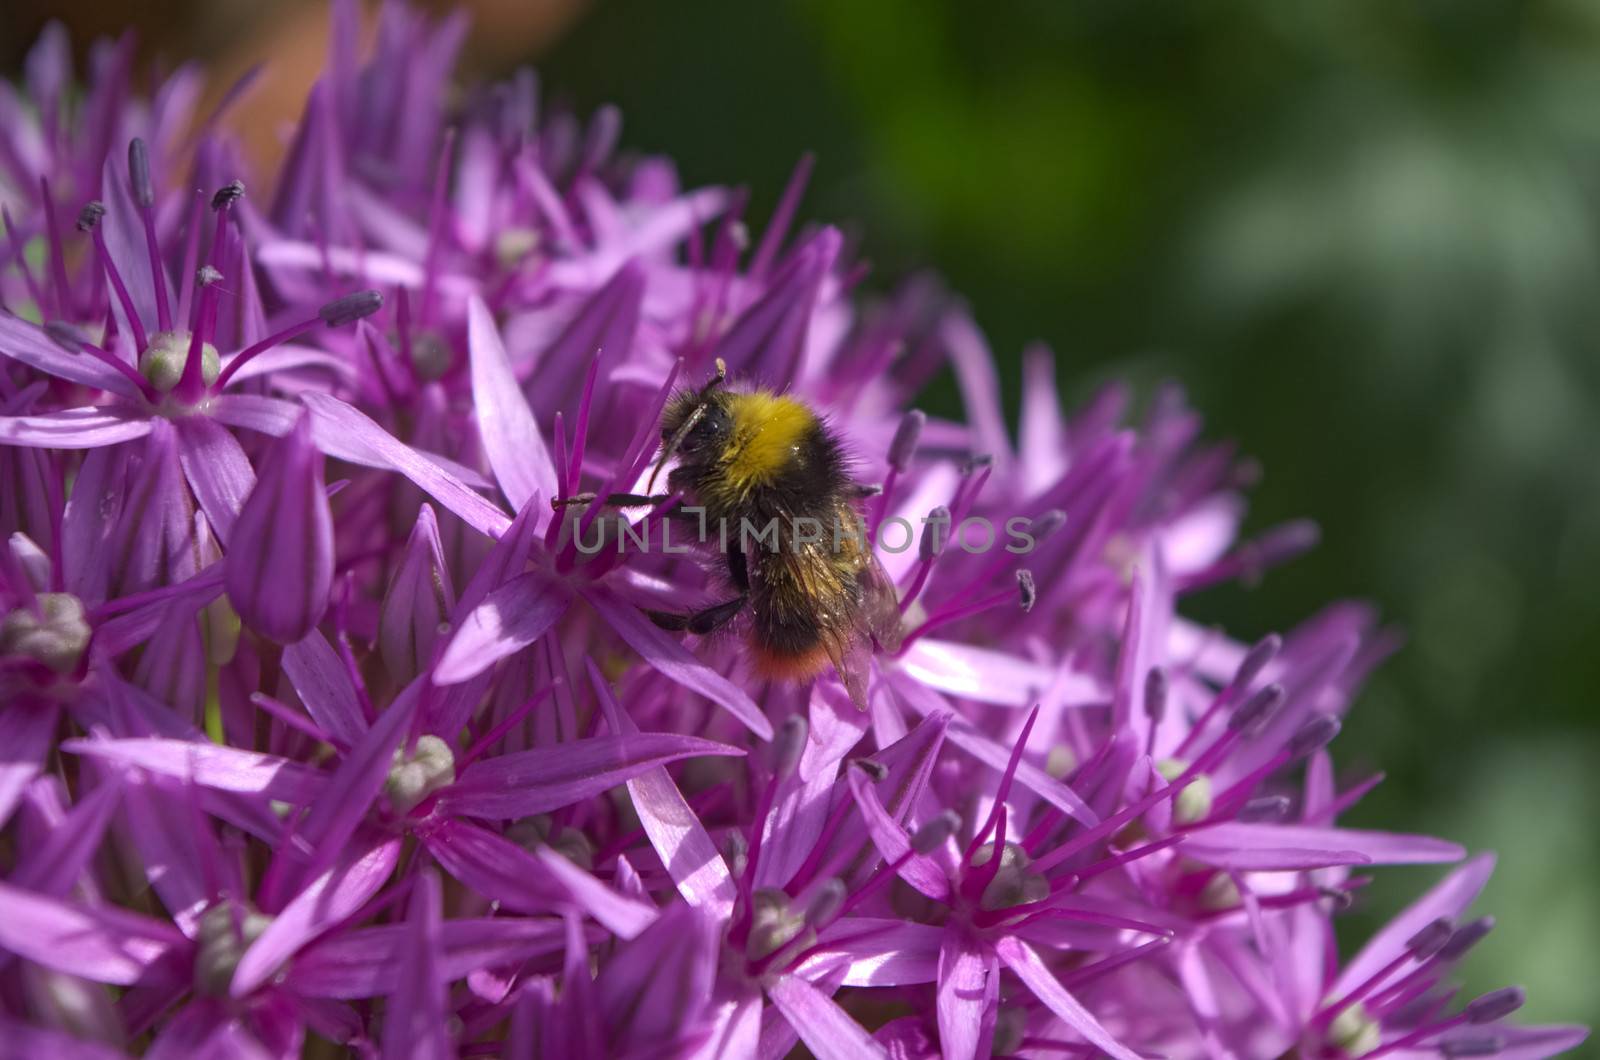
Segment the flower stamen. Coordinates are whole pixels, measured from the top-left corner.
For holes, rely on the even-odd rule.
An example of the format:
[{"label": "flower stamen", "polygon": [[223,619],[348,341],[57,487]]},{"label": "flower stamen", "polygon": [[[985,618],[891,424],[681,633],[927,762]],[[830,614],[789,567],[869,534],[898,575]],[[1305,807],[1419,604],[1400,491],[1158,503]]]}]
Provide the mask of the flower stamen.
[{"label": "flower stamen", "polygon": [[150,173],[148,151],[143,139],[135,138],[130,141],[128,152],[129,186],[134,200],[140,211],[148,251],[160,331],[172,330],[173,322],[164,269],[155,227],[154,207],[154,191]]}]

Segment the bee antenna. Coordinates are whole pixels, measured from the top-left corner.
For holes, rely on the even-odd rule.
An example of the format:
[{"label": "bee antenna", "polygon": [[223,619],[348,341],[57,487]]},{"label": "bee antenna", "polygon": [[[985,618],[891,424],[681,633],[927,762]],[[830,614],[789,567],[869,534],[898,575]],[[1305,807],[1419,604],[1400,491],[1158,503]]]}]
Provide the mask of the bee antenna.
[{"label": "bee antenna", "polygon": [[710,379],[702,386],[697,395],[703,405],[711,393],[725,383],[727,375],[726,362],[719,357],[714,360],[714,372]]},{"label": "bee antenna", "polygon": [[653,494],[657,479],[661,471],[671,459],[680,445],[687,435],[705,414],[706,404],[702,401],[690,413],[680,427],[663,447],[662,455],[656,463],[646,487],[646,494]]},{"label": "bee antenna", "polygon": [[663,448],[662,456],[657,462],[646,487],[646,493],[651,494],[661,471],[670,460],[687,435],[704,416],[709,403],[710,394],[726,382],[727,368],[724,360],[718,356],[715,360],[714,373],[698,392],[696,406]]}]

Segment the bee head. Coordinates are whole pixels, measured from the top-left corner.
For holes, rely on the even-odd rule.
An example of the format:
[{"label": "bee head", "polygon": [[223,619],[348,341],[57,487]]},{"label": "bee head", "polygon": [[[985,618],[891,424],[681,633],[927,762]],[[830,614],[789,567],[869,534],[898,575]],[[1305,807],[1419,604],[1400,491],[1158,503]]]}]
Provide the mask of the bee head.
[{"label": "bee head", "polygon": [[707,463],[720,452],[731,432],[732,420],[720,389],[726,377],[726,368],[719,357],[713,377],[697,391],[681,391],[669,402],[662,418],[662,455],[650,480],[650,490],[654,488],[655,476],[676,455],[681,455],[687,464]]},{"label": "bee head", "polygon": [[725,444],[731,431],[731,416],[718,394],[703,399],[696,393],[685,393],[675,400],[663,417],[662,440],[664,452],[674,452],[685,462],[698,463],[715,456]]}]

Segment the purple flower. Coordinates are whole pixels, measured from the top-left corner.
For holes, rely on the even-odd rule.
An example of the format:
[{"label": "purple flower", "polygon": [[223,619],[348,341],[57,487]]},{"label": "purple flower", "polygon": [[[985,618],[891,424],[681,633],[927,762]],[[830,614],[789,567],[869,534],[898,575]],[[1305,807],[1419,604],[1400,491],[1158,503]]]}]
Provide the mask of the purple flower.
[{"label": "purple flower", "polygon": [[224,581],[230,601],[248,626],[269,640],[288,644],[302,639],[322,620],[333,578],[333,541],[332,518],[325,487],[322,455],[311,445],[309,416],[303,416],[292,431],[269,447],[263,456],[264,471],[253,487],[231,529]]},{"label": "purple flower", "polygon": [[[794,228],[812,162],[802,159],[768,227],[748,233],[739,192],[680,188],[670,161],[619,154],[620,116],[542,108],[531,73],[459,96],[449,89],[463,25],[386,3],[364,57],[358,4],[334,6],[330,58],[261,209],[244,193],[237,153],[215,118],[202,124],[190,172],[175,172],[193,75],[181,72],[147,105],[129,91],[128,46],[101,46],[79,92],[53,28],[30,57],[23,95],[0,85],[0,188],[8,231],[0,287],[0,797],[0,1039],[25,1053],[291,1056],[321,1037],[361,1056],[782,1056],[799,1045],[817,1057],[1553,1055],[1584,1040],[1583,1028],[1517,1026],[1518,988],[1457,999],[1450,975],[1493,923],[1468,913],[1491,862],[1470,858],[1341,967],[1332,942],[1336,917],[1385,865],[1461,861],[1455,843],[1339,822],[1379,778],[1336,788],[1332,746],[1366,676],[1397,644],[1366,606],[1342,602],[1252,646],[1185,618],[1188,594],[1223,580],[1252,580],[1310,548],[1315,527],[1294,522],[1240,542],[1247,472],[1169,386],[1137,422],[1115,384],[1069,415],[1058,403],[1050,353],[1032,349],[1016,443],[1000,408],[994,359],[966,311],[925,278],[874,304],[855,296],[863,268],[835,227]],[[644,491],[657,469],[662,409],[723,365],[733,387],[774,386],[822,410],[855,457],[872,545],[894,587],[904,636],[862,662],[858,680],[766,681],[736,637],[666,632],[648,617],[717,598],[716,556],[680,551],[666,506],[614,509],[587,497]],[[948,365],[966,401],[964,423],[912,409],[921,386]]]},{"label": "purple flower", "polygon": [[[28,54],[21,88],[0,84],[0,202],[3,206],[5,240],[0,261],[15,268],[0,270],[0,305],[32,320],[89,321],[105,306],[92,256],[84,263],[68,251],[66,240],[80,205],[98,196],[108,159],[126,150],[130,138],[140,138],[145,173],[168,174],[171,160],[183,153],[182,137],[194,126],[203,75],[197,64],[186,64],[156,86],[148,101],[135,94],[135,41],[131,32],[116,40],[97,40],[90,45],[84,81],[76,84],[70,42],[62,25],[49,24]],[[35,265],[24,255],[24,248],[35,240],[44,250],[43,261]],[[237,92],[200,124],[211,130]]]}]

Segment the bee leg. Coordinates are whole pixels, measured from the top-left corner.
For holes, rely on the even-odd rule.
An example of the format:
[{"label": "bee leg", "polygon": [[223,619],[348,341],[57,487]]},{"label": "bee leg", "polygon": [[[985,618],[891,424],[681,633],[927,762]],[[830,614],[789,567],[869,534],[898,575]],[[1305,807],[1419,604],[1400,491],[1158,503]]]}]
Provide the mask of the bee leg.
[{"label": "bee leg", "polygon": [[849,494],[856,499],[864,499],[880,495],[883,491],[883,486],[879,484],[854,484],[848,488]]},{"label": "bee leg", "polygon": [[731,582],[737,591],[742,594],[747,594],[750,590],[747,562],[744,552],[737,547],[726,552],[729,578]]},{"label": "bee leg", "polygon": [[[601,502],[604,506],[621,508],[640,507],[650,507],[668,500],[672,494],[648,495],[621,493],[607,495]],[[552,498],[552,506],[557,509],[575,505],[585,505],[595,502],[598,498],[594,492],[577,493],[564,498]]]},{"label": "bee leg", "polygon": [[607,506],[627,508],[632,507],[652,507],[670,499],[672,494],[649,495],[625,493],[615,493],[607,496],[603,502]]},{"label": "bee leg", "polygon": [[686,631],[700,635],[710,634],[730,621],[746,606],[747,597],[742,594],[737,597],[689,614],[682,614],[649,610],[645,613],[658,627],[671,631]]}]

